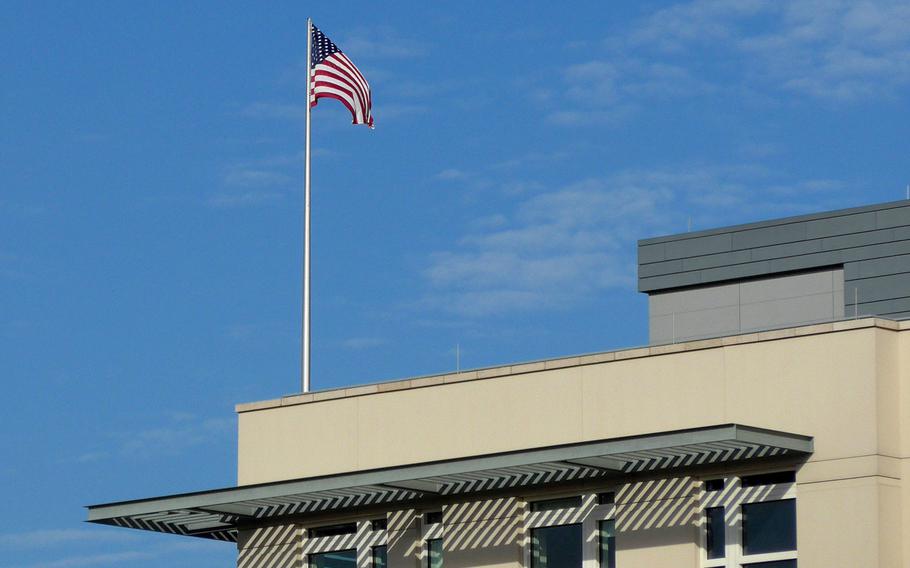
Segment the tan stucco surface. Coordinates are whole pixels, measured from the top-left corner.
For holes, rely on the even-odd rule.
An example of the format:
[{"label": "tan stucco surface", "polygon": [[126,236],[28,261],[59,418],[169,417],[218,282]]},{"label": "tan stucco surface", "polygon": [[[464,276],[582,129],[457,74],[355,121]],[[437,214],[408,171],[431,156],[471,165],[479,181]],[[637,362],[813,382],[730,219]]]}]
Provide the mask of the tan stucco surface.
[{"label": "tan stucco surface", "polygon": [[239,484],[249,484],[552,445],[728,423],[737,423],[815,436],[813,462],[874,454],[907,455],[908,436],[900,436],[901,394],[898,377],[907,358],[899,347],[910,340],[910,334],[877,326],[873,320],[859,320],[857,329],[833,330],[834,324],[804,328],[797,336],[706,346],[704,341],[653,349],[644,356],[563,368],[384,391],[319,400],[319,392],[309,402],[239,407]]}]

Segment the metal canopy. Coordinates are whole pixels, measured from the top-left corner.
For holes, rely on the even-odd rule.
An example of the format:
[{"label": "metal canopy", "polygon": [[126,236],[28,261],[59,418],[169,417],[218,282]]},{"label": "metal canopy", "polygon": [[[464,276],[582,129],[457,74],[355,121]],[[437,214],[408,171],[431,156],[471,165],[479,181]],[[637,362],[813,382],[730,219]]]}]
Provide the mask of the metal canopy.
[{"label": "metal canopy", "polygon": [[88,522],[236,542],[238,526],[287,516],[417,501],[428,496],[453,496],[493,490],[538,486],[567,481],[612,476],[625,476],[657,471],[752,460],[769,457],[808,455],[814,450],[811,437],[732,424],[556,446],[427,463],[237,487],[116,503],[88,506]]}]

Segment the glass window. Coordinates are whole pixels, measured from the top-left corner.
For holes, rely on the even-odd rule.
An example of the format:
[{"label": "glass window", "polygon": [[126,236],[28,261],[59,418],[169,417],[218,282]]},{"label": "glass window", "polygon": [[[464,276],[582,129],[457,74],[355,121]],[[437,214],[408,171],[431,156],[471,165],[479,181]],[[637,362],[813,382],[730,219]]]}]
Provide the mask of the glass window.
[{"label": "glass window", "polygon": [[775,561],[744,564],[744,568],[797,568],[797,559],[791,559],[789,560],[785,560]]},{"label": "glass window", "polygon": [[310,538],[316,538],[320,537],[344,535],[356,533],[356,523],[346,523],[344,524],[339,524],[312,528],[308,529],[308,534]]},{"label": "glass window", "polygon": [[581,496],[573,496],[571,497],[530,502],[530,508],[531,512],[538,512],[577,507],[581,506]]},{"label": "glass window", "polygon": [[429,512],[425,513],[425,521],[427,525],[442,523],[442,511],[436,511],[434,512]]},{"label": "glass window", "polygon": [[599,556],[600,568],[616,568],[615,523],[613,519],[605,520],[599,522]]},{"label": "glass window", "polygon": [[781,472],[768,473],[744,476],[741,477],[741,486],[744,488],[766,485],[787,483],[791,483],[795,482],[795,471],[785,471]]},{"label": "glass window", "polygon": [[351,550],[337,551],[315,554],[310,555],[310,568],[356,568],[356,548]]},{"label": "glass window", "polygon": [[532,529],[531,534],[531,568],[580,568],[582,564],[582,524],[575,524]]},{"label": "glass window", "polygon": [[725,486],[725,480],[721,478],[722,479],[713,479],[705,481],[705,488],[706,492],[714,492],[723,490]]},{"label": "glass window", "polygon": [[387,518],[381,518],[379,519],[375,519],[371,521],[371,530],[375,531],[384,530],[387,528]]},{"label": "glass window", "polygon": [[743,552],[747,555],[792,550],[796,550],[796,508],[795,499],[742,504],[743,523],[742,527],[743,545]]},{"label": "glass window", "polygon": [[597,496],[598,504],[603,505],[614,504],[615,500],[615,492],[606,492],[598,493]]},{"label": "glass window", "polygon": [[427,568],[443,568],[443,544],[442,539],[432,539],[426,541],[428,554],[427,559]]},{"label": "glass window", "polygon": [[372,568],[385,568],[388,566],[387,561],[387,546],[376,546],[372,548],[371,560],[371,564]]},{"label": "glass window", "polygon": [[706,519],[706,550],[708,559],[716,559],[725,557],[726,534],[725,515],[725,507],[715,507],[705,509]]}]

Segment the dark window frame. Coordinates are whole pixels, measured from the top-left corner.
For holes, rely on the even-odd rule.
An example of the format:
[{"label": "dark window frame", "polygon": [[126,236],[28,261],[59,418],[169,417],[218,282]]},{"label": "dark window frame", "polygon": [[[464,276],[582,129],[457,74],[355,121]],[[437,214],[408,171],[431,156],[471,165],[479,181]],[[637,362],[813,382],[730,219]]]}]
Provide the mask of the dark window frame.
[{"label": "dark window frame", "polygon": [[376,557],[377,559],[377,550],[384,549],[386,561],[382,568],[388,568],[388,558],[387,554],[388,552],[387,545],[383,544],[384,545],[375,545],[370,548],[370,564],[371,568],[377,568]]},{"label": "dark window frame", "polygon": [[308,538],[318,538],[354,534],[357,532],[357,522],[352,522],[350,523],[339,523],[307,528],[307,534]]},{"label": "dark window frame", "polygon": [[[741,524],[740,529],[740,540],[743,557],[770,553],[785,552],[793,552],[797,551],[798,543],[797,536],[797,514],[796,507],[797,503],[795,498],[784,498],[742,503],[740,506]],[[779,549],[750,551],[748,550],[750,545],[748,536],[749,524],[749,516],[747,513],[747,508],[754,507],[768,507],[769,505],[787,503],[787,507],[792,507],[792,521],[793,531],[792,535],[787,537],[788,540],[792,538],[792,547]]]},{"label": "dark window frame", "polygon": [[354,562],[356,567],[357,557],[357,548],[345,548],[343,549],[317,552],[308,554],[306,559],[308,568],[312,568],[315,566],[315,562],[313,560],[314,557],[327,555],[332,554],[336,554],[353,552],[354,556]]},{"label": "dark window frame", "polygon": [[575,522],[577,523],[557,524],[536,527],[530,528],[529,551],[529,568],[534,568],[539,565],[535,564],[534,547],[534,533],[541,530],[557,528],[577,528],[580,540],[579,557],[583,564],[584,560],[584,522]]},{"label": "dark window frame", "polygon": [[[705,545],[706,559],[713,560],[726,558],[727,528],[725,520],[726,514],[726,509],[723,505],[719,507],[709,507],[704,509],[706,525],[705,540]],[[714,517],[712,517],[712,512],[720,512],[720,535],[718,535],[713,523]],[[720,554],[715,556],[714,552],[715,544],[719,544]],[[714,541],[718,536],[721,537],[719,542]]]},{"label": "dark window frame", "polygon": [[790,470],[780,471],[756,474],[744,475],[740,476],[740,484],[742,488],[747,488],[772,485],[795,483],[795,471]]},{"label": "dark window frame", "polygon": [[573,495],[575,496],[537,500],[529,502],[529,511],[532,513],[580,507],[583,503],[582,495]]},{"label": "dark window frame", "polygon": [[434,538],[432,539],[426,539],[425,544],[427,552],[426,561],[426,568],[433,568],[432,560],[431,547],[431,543],[439,542],[439,555],[442,560],[441,564],[444,565],[444,553],[443,538]]}]

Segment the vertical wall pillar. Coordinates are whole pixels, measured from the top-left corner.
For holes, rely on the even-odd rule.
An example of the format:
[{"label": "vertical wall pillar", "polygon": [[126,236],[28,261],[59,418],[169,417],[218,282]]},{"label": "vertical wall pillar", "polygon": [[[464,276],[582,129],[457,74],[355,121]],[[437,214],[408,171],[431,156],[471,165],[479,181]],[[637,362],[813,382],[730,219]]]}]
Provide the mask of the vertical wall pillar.
[{"label": "vertical wall pillar", "polygon": [[238,568],[303,568],[301,551],[302,537],[302,530],[295,524],[285,524],[240,531],[238,538]]},{"label": "vertical wall pillar", "polygon": [[617,565],[626,568],[696,568],[699,564],[698,531],[698,483],[690,477],[659,479],[625,484],[616,495],[616,529]]},{"label": "vertical wall pillar", "polygon": [[523,505],[515,496],[496,499],[477,500],[445,506],[443,510],[443,528],[444,563],[447,568],[463,568],[505,566],[520,566],[522,561],[523,527]]},{"label": "vertical wall pillar", "polygon": [[387,518],[387,547],[389,568],[420,568],[420,558],[421,550],[419,513],[413,509],[407,509],[391,512]]}]

